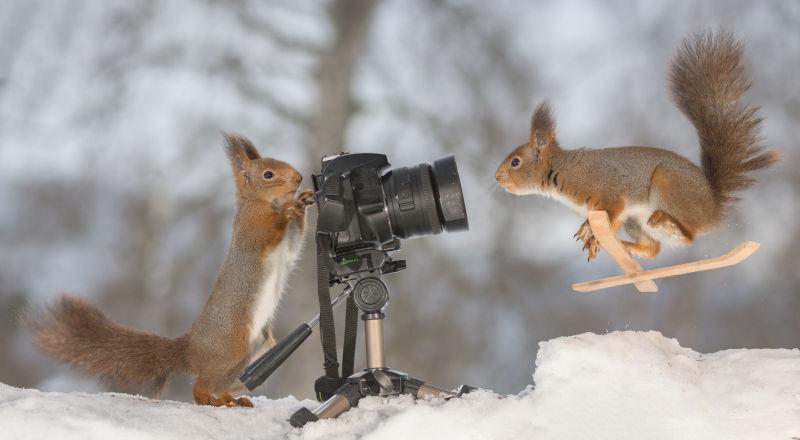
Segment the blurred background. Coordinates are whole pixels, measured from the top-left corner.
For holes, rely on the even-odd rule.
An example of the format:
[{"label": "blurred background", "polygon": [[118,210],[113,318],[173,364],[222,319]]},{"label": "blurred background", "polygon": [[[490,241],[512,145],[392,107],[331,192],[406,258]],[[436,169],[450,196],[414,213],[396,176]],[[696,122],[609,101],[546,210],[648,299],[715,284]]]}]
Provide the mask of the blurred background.
[{"label": "blurred background", "polygon": [[[65,291],[93,299],[118,322],[176,337],[186,331],[208,296],[229,242],[233,210],[233,186],[220,131],[238,132],[252,138],[263,154],[290,162],[307,176],[318,169],[320,156],[341,151],[386,153],[395,167],[427,162],[449,153],[457,156],[470,219],[470,231],[404,241],[409,270],[388,277],[392,295],[386,331],[389,364],[446,388],[467,382],[508,394],[529,385],[539,342],[560,336],[627,329],[656,330],[702,352],[741,347],[800,347],[800,224],[800,152],[800,2],[718,1],[436,1],[432,0],[196,1],[77,1],[7,0],[0,2],[0,381],[16,386],[89,391],[112,389],[37,354],[14,318],[27,304],[37,307]],[[493,185],[495,167],[513,147],[527,140],[531,110],[548,96],[558,113],[558,134],[563,146],[664,145],[698,162],[699,153],[693,128],[668,100],[665,69],[679,41],[691,32],[722,25],[744,39],[753,87],[745,99],[762,107],[766,143],[784,152],[784,162],[758,176],[760,183],[745,192],[722,230],[699,239],[692,248],[668,248],[644,267],[663,266],[721,254],[747,238],[763,245],[744,265],[660,281],[658,295],[641,295],[628,285],[588,294],[573,294],[569,284],[619,273],[605,252],[589,264],[572,236],[583,220],[553,200],[507,195]],[[317,332],[259,392],[273,396],[312,397],[313,380],[322,373]],[[317,312],[311,237],[276,318],[278,338]],[[166,397],[189,401],[189,379],[179,377]]]}]

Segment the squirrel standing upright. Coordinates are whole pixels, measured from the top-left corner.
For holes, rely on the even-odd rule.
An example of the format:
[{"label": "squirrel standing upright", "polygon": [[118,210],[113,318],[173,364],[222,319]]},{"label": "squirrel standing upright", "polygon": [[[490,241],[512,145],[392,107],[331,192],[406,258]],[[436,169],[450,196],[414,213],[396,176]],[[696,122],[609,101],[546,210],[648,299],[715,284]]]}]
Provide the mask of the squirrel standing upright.
[{"label": "squirrel standing upright", "polygon": [[31,321],[36,347],[57,359],[105,379],[133,385],[152,383],[157,397],[173,373],[188,373],[197,377],[192,393],[196,403],[217,406],[253,406],[247,397],[234,398],[232,394],[245,390],[237,378],[246,365],[275,344],[270,325],[288,276],[300,253],[304,232],[306,207],[313,203],[313,193],[307,190],[296,196],[302,177],[294,168],[284,162],[262,157],[249,139],[226,134],[227,150],[235,180],[236,204],[232,240],[212,292],[202,312],[185,335],[172,339],[118,325],[109,320],[97,307],[80,298],[64,295],[47,308],[47,312]]},{"label": "squirrel standing upright", "polygon": [[[728,32],[696,34],[685,40],[672,62],[669,73],[672,96],[678,107],[692,122],[699,136],[702,168],[674,152],[654,147],[624,147],[597,149],[562,150],[556,138],[554,117],[547,101],[541,103],[533,114],[529,142],[519,146],[502,162],[496,173],[496,180],[508,191],[517,195],[542,194],[563,202],[585,215],[588,210],[606,210],[615,235],[622,227],[636,242],[622,241],[628,252],[641,257],[655,257],[660,249],[659,239],[678,244],[688,244],[699,234],[717,228],[734,199],[732,193],[750,186],[753,180],[748,173],[770,166],[780,158],[776,152],[763,149],[759,135],[760,120],[756,109],[738,102],[750,85],[744,70],[742,45]],[[575,235],[591,260],[600,249],[587,219]]]}]

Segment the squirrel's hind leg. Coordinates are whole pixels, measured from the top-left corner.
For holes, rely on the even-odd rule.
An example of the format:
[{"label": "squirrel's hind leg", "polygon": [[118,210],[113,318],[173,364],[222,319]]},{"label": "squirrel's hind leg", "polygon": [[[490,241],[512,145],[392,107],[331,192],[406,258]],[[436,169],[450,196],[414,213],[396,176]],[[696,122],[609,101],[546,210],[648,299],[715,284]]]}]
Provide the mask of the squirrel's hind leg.
[{"label": "squirrel's hind leg", "polygon": [[647,221],[647,226],[651,229],[648,233],[669,242],[683,245],[690,244],[699,230],[707,229],[707,225],[715,222],[718,215],[715,201],[712,192],[704,178],[694,175],[691,169],[680,168],[678,164],[661,164],[655,168],[651,178],[649,200],[653,211]]},{"label": "squirrel's hind leg", "polygon": [[674,218],[665,212],[657,209],[648,220],[648,226],[669,238],[669,241],[685,245],[691,243],[694,237],[694,234]]},{"label": "squirrel's hind leg", "polygon": [[635,242],[620,240],[627,251],[633,255],[640,258],[653,258],[660,252],[660,243],[644,231],[638,221],[634,218],[630,218],[625,221],[624,228],[626,232]]}]

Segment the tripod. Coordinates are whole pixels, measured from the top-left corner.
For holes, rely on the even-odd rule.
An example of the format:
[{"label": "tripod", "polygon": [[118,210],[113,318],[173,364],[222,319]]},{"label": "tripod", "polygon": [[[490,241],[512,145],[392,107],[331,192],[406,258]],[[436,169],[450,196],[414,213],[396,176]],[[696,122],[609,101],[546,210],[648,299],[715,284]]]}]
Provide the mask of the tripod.
[{"label": "tripod", "polygon": [[364,323],[367,368],[348,377],[343,385],[329,398],[313,411],[306,408],[300,408],[290,418],[291,426],[301,427],[310,422],[337,417],[351,408],[356,406],[361,398],[369,396],[386,396],[402,394],[408,394],[416,398],[438,397],[447,399],[460,396],[475,389],[465,385],[460,386],[457,391],[453,392],[426,384],[424,381],[410,377],[404,372],[386,367],[385,359],[383,323],[385,316],[383,311],[388,301],[388,288],[379,277],[363,277],[353,288],[352,296],[357,306],[362,312],[361,318]]},{"label": "tripod", "polygon": [[[388,288],[380,276],[405,269],[405,260],[392,261],[387,255],[387,250],[368,250],[355,257],[330,259],[327,252],[329,246],[326,235],[320,233],[317,238],[318,276],[318,291],[320,302],[320,313],[307,322],[301,324],[262,356],[247,367],[240,377],[241,383],[251,391],[265,381],[312,333],[313,327],[319,325],[325,361],[324,365],[326,374],[316,381],[315,388],[318,399],[324,402],[313,411],[306,408],[299,409],[290,418],[291,426],[298,427],[322,419],[334,418],[358,404],[360,399],[367,396],[384,396],[408,394],[416,398],[438,397],[448,399],[459,396],[477,389],[463,384],[455,392],[432,386],[401,371],[386,367],[384,348],[383,322],[389,298]],[[346,301],[347,305],[342,373],[343,378],[339,376],[332,309]],[[367,365],[364,370],[352,374],[359,309],[364,326]],[[346,288],[331,302],[329,288],[333,284],[347,284]]]}]

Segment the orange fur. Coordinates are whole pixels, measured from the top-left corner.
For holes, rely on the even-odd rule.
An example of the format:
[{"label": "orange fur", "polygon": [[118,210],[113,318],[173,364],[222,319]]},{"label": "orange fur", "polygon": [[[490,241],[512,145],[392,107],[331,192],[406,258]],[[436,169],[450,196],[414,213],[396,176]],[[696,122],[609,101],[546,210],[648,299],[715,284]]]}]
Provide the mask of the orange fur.
[{"label": "orange fur", "polygon": [[[602,210],[607,212],[615,233],[624,226],[626,231],[635,241],[622,243],[629,252],[645,257],[655,257],[661,248],[656,236],[678,244],[690,244],[697,235],[714,229],[720,224],[733,198],[732,193],[753,184],[752,172],[772,165],[780,157],[777,153],[764,148],[759,137],[760,119],[755,108],[740,104],[740,98],[750,85],[744,71],[742,45],[727,33],[695,35],[687,40],[675,56],[670,69],[670,83],[674,101],[695,126],[700,141],[702,169],[680,155],[664,149],[649,147],[620,147],[592,150],[588,149],[564,150],[560,148],[555,131],[555,118],[548,102],[541,103],[533,114],[528,142],[515,148],[498,168],[495,177],[504,188],[513,194],[541,194],[555,198],[579,211]],[[592,259],[600,249],[586,221],[575,235]]]},{"label": "orange fur", "polygon": [[291,261],[266,262],[286,239],[292,252],[276,258],[294,258],[299,251],[304,231],[305,210],[314,195],[307,191],[295,196],[301,180],[300,174],[288,164],[272,159],[262,158],[251,142],[241,136],[228,135],[226,148],[233,172],[236,191],[236,209],[231,244],[212,293],[200,315],[185,335],[172,339],[121,326],[112,322],[95,306],[80,298],[64,296],[51,305],[44,313],[30,321],[37,348],[63,362],[100,377],[124,384],[139,385],[151,382],[156,396],[167,383],[170,376],[177,373],[188,373],[197,377],[193,392],[195,403],[219,406],[253,406],[248,398],[234,398],[232,394],[244,388],[237,381],[238,375],[256,353],[263,352],[266,344],[274,344],[268,320],[258,329],[254,310],[263,295],[276,295],[275,303],[280,297],[282,286],[267,283],[278,265],[284,270],[290,270]]}]

